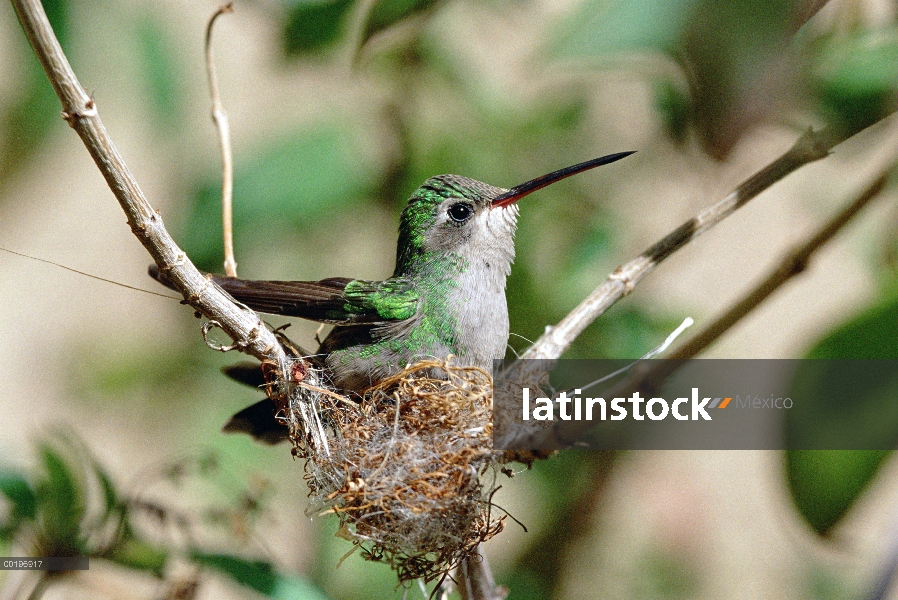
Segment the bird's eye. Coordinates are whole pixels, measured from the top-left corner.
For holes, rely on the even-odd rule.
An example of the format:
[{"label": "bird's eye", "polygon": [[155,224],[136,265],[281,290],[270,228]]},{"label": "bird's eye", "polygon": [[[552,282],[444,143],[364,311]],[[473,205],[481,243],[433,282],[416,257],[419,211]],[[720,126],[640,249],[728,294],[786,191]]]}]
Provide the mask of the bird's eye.
[{"label": "bird's eye", "polygon": [[459,202],[449,207],[448,212],[449,217],[454,221],[460,224],[470,218],[473,213],[473,207],[471,204]]}]

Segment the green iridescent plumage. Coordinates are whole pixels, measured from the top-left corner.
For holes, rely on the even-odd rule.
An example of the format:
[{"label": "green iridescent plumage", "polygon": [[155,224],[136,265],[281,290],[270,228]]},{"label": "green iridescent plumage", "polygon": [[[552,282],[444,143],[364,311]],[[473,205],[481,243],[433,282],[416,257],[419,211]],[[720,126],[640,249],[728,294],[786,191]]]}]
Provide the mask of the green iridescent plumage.
[{"label": "green iridescent plumage", "polygon": [[[430,178],[413,193],[401,215],[395,267],[392,277],[379,282],[334,277],[318,281],[254,281],[212,276],[214,283],[253,310],[335,324],[315,354],[308,357],[316,366],[327,370],[335,387],[347,392],[358,392],[394,374],[406,365],[425,359],[443,360],[451,353],[458,364],[476,366],[489,370],[493,360],[504,357],[509,331],[505,284],[513,259],[518,199],[567,176],[625,157],[628,152],[595,159],[551,173],[506,190],[464,177],[447,175]],[[254,406],[237,414],[227,428],[232,431],[245,431],[263,439],[271,433],[285,433],[272,418],[261,424],[258,419],[272,413],[270,406],[260,412]],[[239,365],[227,372],[237,379],[257,386],[265,380],[255,371]],[[157,271],[153,277],[170,284]]]},{"label": "green iridescent plumage", "polygon": [[347,313],[358,314],[373,311],[383,320],[402,320],[412,317],[417,309],[418,295],[413,285],[409,280],[402,278],[393,278],[384,282],[350,281],[343,290],[346,300],[344,307]]}]

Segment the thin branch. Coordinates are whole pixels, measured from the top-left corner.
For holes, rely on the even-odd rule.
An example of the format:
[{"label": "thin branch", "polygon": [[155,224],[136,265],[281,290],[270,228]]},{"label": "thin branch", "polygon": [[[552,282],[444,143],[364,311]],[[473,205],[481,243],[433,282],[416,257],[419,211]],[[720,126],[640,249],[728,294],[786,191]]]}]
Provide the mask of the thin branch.
[{"label": "thin branch", "polygon": [[212,117],[218,131],[222,162],[222,213],[224,266],[225,274],[229,277],[237,277],[237,264],[234,257],[232,207],[233,185],[233,163],[231,147],[229,122],[227,114],[221,101],[219,90],[211,40],[213,27],[218,17],[224,14],[233,12],[232,3],[228,3],[218,9],[210,19],[206,30],[205,45],[206,63],[212,106]]},{"label": "thin branch", "polygon": [[618,268],[596,289],[554,327],[547,327],[546,332],[522,355],[521,359],[557,359],[566,351],[583,330],[615,303],[632,291],[638,283],[666,258],[730,215],[766,189],[804,165],[826,157],[834,146],[848,138],[849,134],[830,126],[820,131],[809,130],[784,154],[741,184],[729,195],[705,209],[676,229],[636,258]]},{"label": "thin branch", "polygon": [[669,356],[673,360],[685,360],[693,358],[753,310],[778,289],[794,277],[806,270],[813,255],[855,217],[857,213],[879,195],[886,183],[887,175],[883,175],[872,184],[853,202],[836,215],[806,242],[796,247],[784,256],[779,266],[773,269],[765,279],[725,313]]},{"label": "thin branch", "polygon": [[148,251],[162,272],[183,295],[187,303],[205,316],[218,322],[226,333],[246,352],[264,361],[285,364],[286,354],[274,336],[255,313],[239,306],[197,270],[167,232],[159,214],[148,202],[132,174],[119,154],[99,117],[96,104],[79,83],[53,31],[39,0],[11,0],[22,26],[52,85],[61,102],[63,118],[76,130],[124,211],[132,231]]},{"label": "thin branch", "polygon": [[49,571],[41,571],[36,584],[28,596],[27,600],[40,600],[49,588],[51,581],[51,576]]},{"label": "thin branch", "polygon": [[[836,215],[809,238],[786,255],[778,266],[766,278],[731,309],[671,355],[668,360],[660,361],[641,369],[645,363],[636,367],[632,375],[605,393],[605,397],[620,397],[634,390],[655,390],[688,359],[693,358],[759,305],[774,292],[793,278],[806,270],[814,254],[859,214],[884,188],[889,171],[894,167],[890,166],[850,204]],[[584,435],[594,425],[588,421],[557,421],[552,428],[538,434],[538,438],[529,444],[533,448],[567,447]],[[515,446],[528,443],[515,441]]]},{"label": "thin branch", "polygon": [[504,600],[508,594],[508,590],[495,584],[490,568],[485,557],[478,546],[474,554],[464,560],[459,567],[459,579],[458,590],[463,600]]},{"label": "thin branch", "polygon": [[[574,555],[581,550],[587,539],[598,530],[601,534],[601,526],[595,524],[595,514],[606,502],[611,476],[615,469],[619,453],[612,451],[593,451],[579,454],[577,458],[580,468],[576,475],[578,481],[590,482],[567,502],[553,508],[546,516],[546,522],[534,539],[528,541],[527,548],[516,561],[514,568],[515,572],[528,571],[538,573],[546,597],[561,597],[565,568]],[[558,535],[562,530],[565,535]]]},{"label": "thin branch", "polygon": [[828,0],[805,0],[801,2],[797,2],[793,8],[793,16],[790,25],[790,29],[792,33],[796,32],[808,21],[828,3]]}]

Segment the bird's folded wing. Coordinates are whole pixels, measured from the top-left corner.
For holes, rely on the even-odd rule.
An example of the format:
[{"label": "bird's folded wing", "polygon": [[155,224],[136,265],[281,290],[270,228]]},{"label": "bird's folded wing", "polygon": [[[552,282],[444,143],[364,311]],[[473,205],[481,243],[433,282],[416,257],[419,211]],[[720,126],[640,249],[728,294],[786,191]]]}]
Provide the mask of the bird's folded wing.
[{"label": "bird's folded wing", "polygon": [[[331,278],[318,281],[277,281],[249,280],[211,275],[213,281],[236,300],[259,312],[298,317],[325,323],[344,324],[374,324],[406,319],[414,315],[417,308],[417,295],[408,281],[403,279],[392,279],[381,282],[371,282],[340,278]],[[171,288],[171,283],[153,265],[148,272],[153,278]]]}]

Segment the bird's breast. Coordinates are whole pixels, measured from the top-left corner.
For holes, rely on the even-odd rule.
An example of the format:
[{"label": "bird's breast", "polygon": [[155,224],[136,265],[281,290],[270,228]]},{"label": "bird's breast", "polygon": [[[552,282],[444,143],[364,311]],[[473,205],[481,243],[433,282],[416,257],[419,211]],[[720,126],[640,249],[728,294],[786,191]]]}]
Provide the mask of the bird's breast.
[{"label": "bird's breast", "polygon": [[488,370],[492,370],[492,360],[504,358],[509,334],[509,321],[505,290],[505,278],[504,265],[489,265],[485,263],[463,273],[456,287],[451,291],[448,304],[450,316],[455,322],[457,345],[456,353],[462,362],[478,366]]}]

